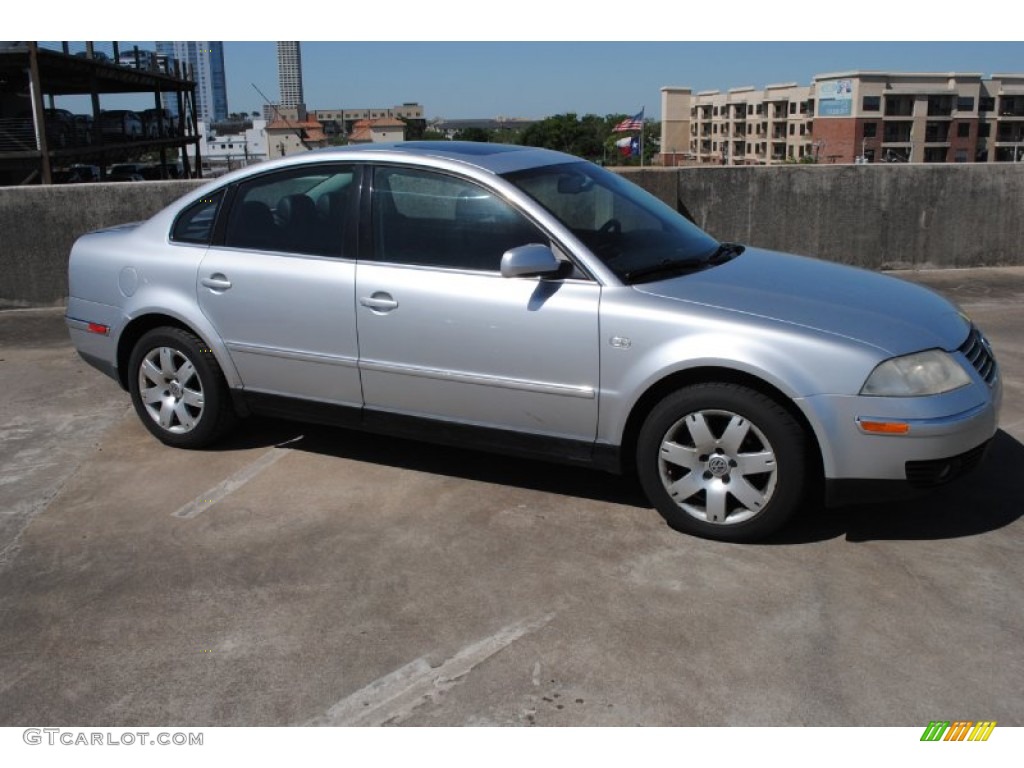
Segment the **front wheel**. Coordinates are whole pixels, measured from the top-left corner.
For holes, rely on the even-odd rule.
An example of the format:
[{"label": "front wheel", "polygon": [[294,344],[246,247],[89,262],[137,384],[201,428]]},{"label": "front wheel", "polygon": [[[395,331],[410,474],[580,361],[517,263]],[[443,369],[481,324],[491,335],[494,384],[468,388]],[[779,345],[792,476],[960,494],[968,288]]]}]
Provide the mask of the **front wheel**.
[{"label": "front wheel", "polygon": [[143,335],[134,348],[129,363],[130,393],[135,410],[148,430],[164,443],[180,448],[201,448],[213,443],[229,429],[235,418],[222,372],[212,352],[194,335],[178,328],[165,327],[152,330]]},{"label": "front wheel", "polygon": [[666,397],[650,412],[639,434],[636,454],[639,479],[649,499],[673,528],[706,538],[727,541],[755,541],[781,528],[798,509],[804,489],[806,473],[806,443],[803,430],[788,411],[769,397],[745,386],[722,383],[709,383],[685,387]]}]

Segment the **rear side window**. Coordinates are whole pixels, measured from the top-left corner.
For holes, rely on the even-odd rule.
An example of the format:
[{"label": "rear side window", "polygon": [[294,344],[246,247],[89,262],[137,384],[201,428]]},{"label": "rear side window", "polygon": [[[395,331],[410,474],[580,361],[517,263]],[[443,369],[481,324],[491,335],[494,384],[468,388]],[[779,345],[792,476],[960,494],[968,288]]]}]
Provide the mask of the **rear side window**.
[{"label": "rear side window", "polygon": [[184,210],[178,217],[173,227],[171,239],[176,242],[208,245],[211,241],[217,213],[224,194],[223,190],[218,190],[210,195],[200,199]]},{"label": "rear side window", "polygon": [[342,256],[345,233],[353,224],[352,211],[358,185],[355,166],[318,164],[265,174],[240,184],[232,202],[227,221],[224,246],[249,250],[280,252],[333,257]]}]

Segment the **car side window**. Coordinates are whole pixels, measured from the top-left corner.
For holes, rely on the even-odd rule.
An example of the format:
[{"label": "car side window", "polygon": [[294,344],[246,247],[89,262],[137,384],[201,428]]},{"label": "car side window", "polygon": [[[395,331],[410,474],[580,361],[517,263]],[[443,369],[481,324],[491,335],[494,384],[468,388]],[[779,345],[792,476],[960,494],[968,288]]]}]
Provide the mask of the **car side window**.
[{"label": "car side window", "polygon": [[224,190],[219,190],[200,199],[184,210],[177,218],[172,228],[171,241],[194,244],[207,245],[211,242],[217,212],[224,195]]},{"label": "car side window", "polygon": [[480,271],[499,271],[503,253],[510,248],[532,243],[549,243],[548,238],[516,209],[481,186],[469,181],[444,174],[408,168],[377,167],[374,172],[372,206],[375,257],[378,261]]},{"label": "car side window", "polygon": [[224,245],[228,247],[334,257],[343,256],[346,225],[353,220],[350,214],[357,184],[354,166],[329,166],[319,165],[263,175],[240,184],[232,203],[227,222]]}]

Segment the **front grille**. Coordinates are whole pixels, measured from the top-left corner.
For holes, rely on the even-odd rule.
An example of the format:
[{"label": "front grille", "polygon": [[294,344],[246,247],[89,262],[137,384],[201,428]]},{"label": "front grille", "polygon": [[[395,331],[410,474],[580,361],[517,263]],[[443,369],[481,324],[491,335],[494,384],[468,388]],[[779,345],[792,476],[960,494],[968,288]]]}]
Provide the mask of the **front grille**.
[{"label": "front grille", "polygon": [[983,457],[988,446],[988,441],[971,450],[956,456],[943,459],[920,461],[908,461],[905,465],[906,478],[912,485],[925,487],[943,484],[976,467]]},{"label": "front grille", "polygon": [[990,387],[995,382],[997,375],[997,364],[987,341],[976,327],[972,326],[971,331],[966,341],[959,347],[959,351],[965,355],[968,360]]}]

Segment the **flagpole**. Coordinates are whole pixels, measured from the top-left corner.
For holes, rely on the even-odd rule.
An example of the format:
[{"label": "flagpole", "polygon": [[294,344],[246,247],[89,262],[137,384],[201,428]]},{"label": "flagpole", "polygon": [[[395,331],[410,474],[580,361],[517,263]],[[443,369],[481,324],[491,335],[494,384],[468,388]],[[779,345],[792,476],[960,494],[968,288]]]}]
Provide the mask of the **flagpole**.
[{"label": "flagpole", "polygon": [[631,137],[627,136],[615,142],[616,147],[624,148],[628,146],[631,149],[627,152],[623,152],[624,155],[632,155],[634,150],[639,150],[640,160],[640,167],[642,168],[644,164],[643,157],[643,139],[645,116],[644,118],[645,106],[641,112],[631,118],[627,118],[616,124],[612,131],[614,133],[629,133],[639,128],[639,137]]},{"label": "flagpole", "polygon": [[640,167],[643,168],[644,164],[644,139],[645,105],[641,110],[640,133],[639,147],[640,149]]}]

